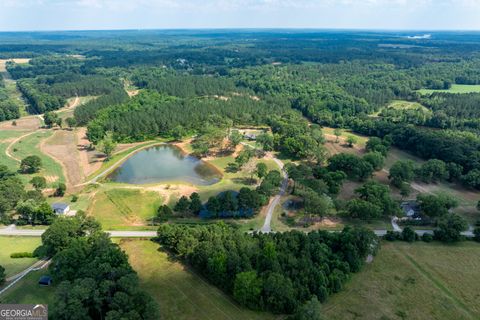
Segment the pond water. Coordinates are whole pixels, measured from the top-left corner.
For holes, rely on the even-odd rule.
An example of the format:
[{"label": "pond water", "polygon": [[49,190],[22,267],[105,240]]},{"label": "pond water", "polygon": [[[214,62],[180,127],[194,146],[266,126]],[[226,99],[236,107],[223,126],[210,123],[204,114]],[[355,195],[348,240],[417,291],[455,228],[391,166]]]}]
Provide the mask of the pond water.
[{"label": "pond water", "polygon": [[144,184],[168,181],[181,181],[191,183],[198,185],[210,185],[216,183],[221,179],[221,175],[214,167],[195,157],[184,154],[179,148],[169,145],[161,145],[142,150],[136,153],[125,161],[106,178],[111,181],[133,184]]}]

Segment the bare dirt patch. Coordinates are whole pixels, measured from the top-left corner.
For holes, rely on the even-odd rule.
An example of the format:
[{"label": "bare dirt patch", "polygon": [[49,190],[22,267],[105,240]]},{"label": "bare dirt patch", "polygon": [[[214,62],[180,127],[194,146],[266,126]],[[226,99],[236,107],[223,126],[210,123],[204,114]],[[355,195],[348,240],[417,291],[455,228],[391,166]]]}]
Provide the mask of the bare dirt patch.
[{"label": "bare dirt patch", "polygon": [[[29,117],[24,117],[19,119],[7,121],[0,123],[0,129],[5,130],[31,131],[36,130],[41,127],[40,126],[40,118],[37,116],[27,116]],[[13,125],[13,121],[15,121],[16,125]]]},{"label": "bare dirt patch", "polygon": [[60,163],[64,172],[68,186],[72,186],[82,182],[84,178],[84,174],[80,164],[78,151],[76,147],[76,139],[74,131],[66,130],[55,130],[54,134],[48,139],[40,144],[40,150],[53,158],[59,163]]},{"label": "bare dirt patch", "polygon": [[84,176],[88,176],[94,172],[100,169],[104,158],[102,154],[90,148],[91,143],[86,136],[86,128],[79,128],[75,131],[76,135],[76,148],[79,154],[78,160],[83,172]]}]

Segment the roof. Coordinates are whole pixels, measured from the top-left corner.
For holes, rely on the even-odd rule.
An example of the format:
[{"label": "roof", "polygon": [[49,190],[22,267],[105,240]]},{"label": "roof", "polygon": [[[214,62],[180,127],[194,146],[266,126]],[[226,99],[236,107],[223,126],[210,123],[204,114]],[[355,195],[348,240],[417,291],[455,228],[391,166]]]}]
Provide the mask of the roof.
[{"label": "roof", "polygon": [[40,284],[50,284],[52,282],[52,278],[51,277],[47,275],[43,275],[43,277],[42,275],[38,282]]},{"label": "roof", "polygon": [[69,206],[68,204],[64,203],[53,203],[51,206],[53,210],[64,210],[68,208]]}]

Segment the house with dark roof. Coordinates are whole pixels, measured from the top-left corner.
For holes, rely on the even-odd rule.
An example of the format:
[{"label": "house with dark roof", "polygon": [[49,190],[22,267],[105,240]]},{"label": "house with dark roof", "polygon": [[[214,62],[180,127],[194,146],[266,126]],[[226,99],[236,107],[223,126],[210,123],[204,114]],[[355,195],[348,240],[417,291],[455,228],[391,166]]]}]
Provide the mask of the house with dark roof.
[{"label": "house with dark roof", "polygon": [[58,203],[53,203],[51,206],[51,207],[55,213],[59,215],[63,214],[67,214],[70,210],[70,209],[69,205],[65,203],[60,203],[60,202]]}]

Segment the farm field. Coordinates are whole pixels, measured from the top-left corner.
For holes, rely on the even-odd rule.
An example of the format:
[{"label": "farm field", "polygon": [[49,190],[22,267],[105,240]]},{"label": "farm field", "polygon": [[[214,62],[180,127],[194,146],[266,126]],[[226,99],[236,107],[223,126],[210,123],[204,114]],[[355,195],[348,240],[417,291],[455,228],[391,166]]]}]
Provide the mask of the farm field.
[{"label": "farm field", "polygon": [[447,90],[440,90],[422,89],[418,90],[419,93],[423,95],[428,95],[432,93],[438,92],[442,92],[456,94],[475,93],[479,93],[480,91],[480,85],[463,85],[453,84],[451,88]]},{"label": "farm field", "polygon": [[382,243],[382,248],[371,264],[367,265],[361,273],[355,274],[342,292],[331,297],[324,306],[324,314],[328,320],[343,319],[440,319],[444,320],[455,319],[480,319],[480,306],[478,302],[478,288],[480,281],[477,271],[480,267],[480,245],[469,242],[450,246],[436,243],[428,244],[419,242],[414,244],[400,243]]},{"label": "farm field", "polygon": [[277,318],[270,314],[251,311],[239,306],[221,291],[190,271],[185,266],[169,257],[167,253],[159,250],[159,245],[153,242],[145,240],[125,240],[120,243],[121,248],[128,254],[130,263],[139,275],[141,287],[149,293],[159,304],[162,318],[166,320],[172,319],[179,320],[196,319],[200,320],[205,319],[213,320],[218,319],[251,319],[255,320],[272,319]]},{"label": "farm field", "polygon": [[6,269],[6,273],[7,277],[12,276],[20,272],[34,263],[38,259],[34,258],[18,258],[14,259],[10,258],[10,254],[17,252],[33,252],[41,243],[41,239],[34,237],[12,237],[0,236],[0,264]]}]

